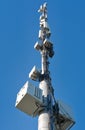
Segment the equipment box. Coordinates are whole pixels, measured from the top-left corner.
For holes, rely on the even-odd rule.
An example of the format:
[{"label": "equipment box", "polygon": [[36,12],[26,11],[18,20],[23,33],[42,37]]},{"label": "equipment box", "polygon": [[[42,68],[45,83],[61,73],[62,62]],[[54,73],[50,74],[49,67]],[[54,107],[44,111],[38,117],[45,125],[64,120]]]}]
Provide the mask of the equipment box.
[{"label": "equipment box", "polygon": [[55,115],[54,127],[54,130],[68,130],[74,125],[75,121],[74,121],[72,112],[70,107],[62,102],[63,101],[58,100],[57,103],[58,110],[57,108],[58,112],[57,110],[57,114],[55,111],[56,114]]},{"label": "equipment box", "polygon": [[16,103],[15,106],[22,111],[28,114],[28,115],[35,116],[37,115],[36,110],[38,109],[39,105],[43,104],[42,95],[42,90],[41,89],[34,86],[27,81],[23,87],[21,89],[17,95]]}]

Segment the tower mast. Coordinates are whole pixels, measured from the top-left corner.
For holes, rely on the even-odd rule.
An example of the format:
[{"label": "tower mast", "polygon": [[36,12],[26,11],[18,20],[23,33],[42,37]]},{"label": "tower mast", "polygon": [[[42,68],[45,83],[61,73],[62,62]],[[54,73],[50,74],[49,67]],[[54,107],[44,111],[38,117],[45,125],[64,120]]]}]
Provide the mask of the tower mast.
[{"label": "tower mast", "polygon": [[45,4],[41,5],[38,11],[40,14],[41,12],[40,19],[40,28],[39,32],[38,41],[34,46],[35,49],[40,52],[41,56],[41,69],[40,71],[34,66],[30,73],[29,74],[29,78],[30,78],[35,81],[38,81],[39,83],[39,87],[36,87],[27,81],[23,87],[19,92],[17,95],[16,103],[15,106],[22,111],[29,115],[34,117],[38,116],[38,130],[68,130],[73,126],[75,122],[73,119],[71,109],[65,104],[58,100],[57,102],[55,99],[54,94],[54,90],[51,83],[51,80],[49,68],[49,58],[52,58],[54,54],[53,48],[53,44],[50,41],[51,32],[48,24],[47,7],[47,3],[43,3]]},{"label": "tower mast", "polygon": [[[50,75],[49,68],[49,62],[48,60],[50,56],[52,58],[54,54],[53,48],[53,44],[49,41],[49,39],[51,35],[50,29],[48,25],[47,10],[47,3],[43,3],[45,4],[41,5],[39,10],[37,11],[41,13],[40,18],[40,23],[39,38],[40,42],[41,42],[39,50],[41,53],[41,59],[42,57],[41,64],[42,67],[41,72],[41,77],[39,87],[43,92],[44,104],[44,108],[43,110],[39,112],[38,123],[38,130],[53,130],[53,123],[52,108],[53,104],[52,103],[52,94],[51,92],[52,88]],[[36,46],[35,47],[36,49]]]}]

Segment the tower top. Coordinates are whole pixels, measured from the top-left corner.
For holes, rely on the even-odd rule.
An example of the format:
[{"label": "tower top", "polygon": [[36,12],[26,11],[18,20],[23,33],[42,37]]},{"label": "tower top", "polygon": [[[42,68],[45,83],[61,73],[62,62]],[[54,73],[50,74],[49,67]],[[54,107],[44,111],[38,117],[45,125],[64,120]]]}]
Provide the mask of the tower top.
[{"label": "tower top", "polygon": [[37,11],[42,13],[47,12],[47,2],[46,2],[42,5],[41,5],[39,10]]},{"label": "tower top", "polygon": [[47,19],[48,21],[47,16],[47,3],[46,2],[42,5],[41,5],[38,11],[40,14],[41,12],[40,19],[40,27],[39,34],[39,38],[42,42],[46,39],[49,39],[51,35],[51,33],[48,23]]}]

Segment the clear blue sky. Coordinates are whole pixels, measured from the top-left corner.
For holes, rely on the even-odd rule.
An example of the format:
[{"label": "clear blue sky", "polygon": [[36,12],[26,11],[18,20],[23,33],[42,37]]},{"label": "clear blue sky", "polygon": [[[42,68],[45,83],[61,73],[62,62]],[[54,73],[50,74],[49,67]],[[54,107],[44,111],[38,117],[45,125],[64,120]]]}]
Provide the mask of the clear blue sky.
[{"label": "clear blue sky", "polygon": [[[33,118],[16,109],[15,106],[16,94],[27,80],[30,80],[33,84],[37,84],[31,81],[28,77],[28,75],[32,67],[35,65],[40,69],[40,55],[33,47],[38,38],[39,22],[39,15],[37,11],[40,5],[46,1],[42,0],[0,0],[0,130],[37,130],[37,118]],[[50,60],[51,64],[50,63],[50,68],[52,79],[52,83],[55,90],[55,95],[56,99],[61,99],[72,107],[74,115],[76,121],[76,125],[71,130],[84,130],[85,128],[85,101],[85,0],[47,0],[48,4],[48,14],[49,24],[52,32],[51,41],[53,41],[54,46],[55,56]]]}]

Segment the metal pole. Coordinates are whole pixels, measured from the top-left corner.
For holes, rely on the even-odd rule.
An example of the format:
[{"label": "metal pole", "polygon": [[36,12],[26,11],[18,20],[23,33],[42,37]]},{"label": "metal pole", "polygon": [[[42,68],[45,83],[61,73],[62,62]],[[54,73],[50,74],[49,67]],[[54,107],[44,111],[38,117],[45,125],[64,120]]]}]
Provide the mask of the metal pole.
[{"label": "metal pole", "polygon": [[42,14],[40,18],[40,25],[42,34],[41,32],[40,37],[41,42],[42,40],[43,49],[41,51],[41,58],[42,56],[41,65],[42,70],[41,75],[42,73],[43,77],[42,81],[40,81],[39,87],[43,92],[44,103],[45,105],[43,110],[39,112],[38,123],[38,130],[53,130],[53,126],[52,117],[53,119],[52,112],[52,98],[50,90],[51,85],[51,81],[50,79],[48,67],[49,67],[48,56],[48,52],[44,45],[44,41],[45,41],[48,35],[49,28],[47,26],[47,8],[46,4],[47,6],[46,2],[44,5],[40,6],[40,8],[39,12],[43,13]]},{"label": "metal pole", "polygon": [[[52,103],[52,101],[50,93],[50,88],[49,90],[50,86],[50,83],[48,78],[47,80],[44,76],[44,80],[41,81],[39,85],[39,88],[42,89],[43,93],[43,94],[45,105],[46,106],[43,111],[40,112],[38,120],[38,130],[53,130],[52,127],[52,118],[51,120],[52,112],[51,111],[52,107],[51,109]],[[46,74],[48,70],[46,69],[48,68],[47,61],[47,54],[43,53],[42,54],[42,74],[46,75],[44,74]]]}]

